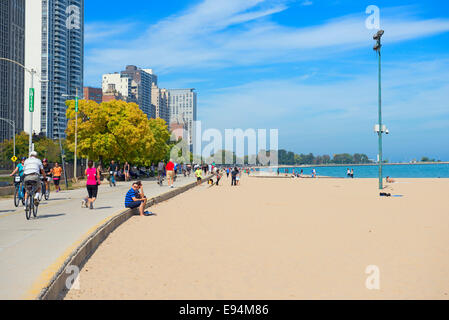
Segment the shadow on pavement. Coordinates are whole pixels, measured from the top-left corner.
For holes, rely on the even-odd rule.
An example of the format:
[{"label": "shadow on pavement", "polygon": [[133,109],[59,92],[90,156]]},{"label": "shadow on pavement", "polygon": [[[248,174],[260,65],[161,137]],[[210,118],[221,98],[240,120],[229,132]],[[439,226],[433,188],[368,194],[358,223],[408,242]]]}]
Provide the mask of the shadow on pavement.
[{"label": "shadow on pavement", "polygon": [[94,207],[94,210],[100,210],[107,209],[111,209],[114,207],[109,206],[107,207]]},{"label": "shadow on pavement", "polygon": [[37,216],[36,220],[45,219],[58,217],[67,215],[65,214],[57,214],[53,215],[45,215],[39,216],[38,214],[38,218]]},{"label": "shadow on pavement", "polygon": [[17,210],[0,210],[0,213],[7,213],[14,212]]}]

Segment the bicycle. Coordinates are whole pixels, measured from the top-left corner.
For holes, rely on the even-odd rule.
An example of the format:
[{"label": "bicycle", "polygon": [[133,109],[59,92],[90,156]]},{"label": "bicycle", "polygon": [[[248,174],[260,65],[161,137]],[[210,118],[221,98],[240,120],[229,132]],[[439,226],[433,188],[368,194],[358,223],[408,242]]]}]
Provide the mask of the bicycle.
[{"label": "bicycle", "polygon": [[15,207],[18,207],[21,200],[24,206],[25,202],[24,195],[24,190],[22,180],[20,176],[16,175],[15,177],[14,175],[14,187],[15,185],[14,201]]},{"label": "bicycle", "polygon": [[38,188],[38,183],[31,181],[29,181],[25,183],[25,188],[27,192],[27,197],[25,201],[25,209],[26,219],[30,221],[31,215],[32,212],[35,219],[37,216],[39,202],[35,203],[35,195]]},{"label": "bicycle", "polygon": [[158,183],[162,188],[163,184],[164,178],[162,174],[158,174]]},{"label": "bicycle", "polygon": [[110,173],[109,183],[110,187],[114,186],[115,188],[116,186],[115,176],[113,171],[108,172]]},{"label": "bicycle", "polygon": [[45,200],[49,200],[50,194],[50,183],[49,183],[49,187],[47,190],[47,182],[51,182],[50,181],[50,177],[46,177],[46,179],[45,180],[42,176],[41,179],[41,184],[42,188],[41,189],[42,191],[40,195],[39,200],[40,201],[41,201],[43,196]]}]

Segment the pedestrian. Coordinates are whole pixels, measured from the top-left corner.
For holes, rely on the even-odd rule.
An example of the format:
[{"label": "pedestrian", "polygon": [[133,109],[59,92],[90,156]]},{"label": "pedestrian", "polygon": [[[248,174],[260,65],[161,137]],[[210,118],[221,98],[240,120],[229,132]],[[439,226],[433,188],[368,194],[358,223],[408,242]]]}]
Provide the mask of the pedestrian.
[{"label": "pedestrian", "polygon": [[201,184],[202,180],[202,171],[200,166],[197,166],[195,171],[195,175],[197,179],[197,185],[199,186]]},{"label": "pedestrian", "polygon": [[233,171],[232,170],[231,175],[232,179],[231,186],[237,186],[237,177],[239,173],[238,169],[237,168],[236,166]]},{"label": "pedestrian", "polygon": [[101,183],[100,178],[100,173],[99,169],[94,167],[94,164],[92,160],[88,160],[88,168],[85,170],[85,174],[87,178],[86,186],[88,193],[88,198],[84,199],[82,202],[82,207],[88,208],[92,210],[94,209],[93,205],[97,198],[98,192],[98,187]]},{"label": "pedestrian", "polygon": [[351,169],[351,178],[354,179],[354,169]]},{"label": "pedestrian", "polygon": [[174,188],[173,184],[174,180],[175,172],[174,173],[175,165],[172,159],[170,159],[170,160],[167,164],[165,169],[166,171],[167,177],[167,181],[168,185],[170,188]]},{"label": "pedestrian", "polygon": [[219,168],[215,167],[214,171],[215,169],[216,181],[216,185],[219,186],[219,182],[221,179],[221,173]]},{"label": "pedestrian", "polygon": [[110,175],[110,184],[111,188],[113,185],[115,188],[116,184],[116,178],[118,167],[114,160],[113,159],[110,163],[108,170]]},{"label": "pedestrian", "polygon": [[125,207],[131,209],[139,208],[140,217],[141,216],[150,216],[150,212],[144,211],[147,203],[147,199],[145,195],[144,195],[142,183],[139,181],[133,183],[131,188],[127,193],[125,197]]},{"label": "pedestrian", "polygon": [[123,170],[125,177],[125,181],[129,181],[130,179],[130,166],[128,162],[125,162],[123,169]]},{"label": "pedestrian", "polygon": [[57,193],[61,191],[60,186],[60,182],[62,174],[62,167],[60,167],[58,162],[56,162],[54,166],[51,170],[51,175],[52,173],[53,180],[55,187]]}]

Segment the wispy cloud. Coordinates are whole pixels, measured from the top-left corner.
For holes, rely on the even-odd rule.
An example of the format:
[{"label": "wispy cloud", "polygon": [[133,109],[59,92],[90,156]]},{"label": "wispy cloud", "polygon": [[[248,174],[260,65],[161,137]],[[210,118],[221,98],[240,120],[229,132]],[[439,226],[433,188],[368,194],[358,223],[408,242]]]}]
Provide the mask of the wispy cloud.
[{"label": "wispy cloud", "polygon": [[[205,127],[225,129],[230,127],[239,128],[278,128],[280,133],[281,145],[296,151],[321,153],[342,152],[364,152],[375,158],[375,137],[372,130],[377,120],[377,79],[373,65],[374,75],[352,74],[349,79],[340,79],[332,82],[318,83],[314,78],[321,78],[321,74],[306,75],[285,79],[273,79],[253,82],[220,90],[209,94],[201,100],[200,117]],[[449,109],[446,104],[449,99],[449,80],[446,75],[449,71],[449,58],[433,61],[410,61],[387,67],[384,74],[384,120],[392,132],[385,144],[386,149],[390,155],[395,153],[398,160],[409,160],[414,157],[422,156],[424,145],[434,141],[437,135],[440,146],[436,151],[438,156],[449,157],[449,133],[447,125],[449,121]],[[404,158],[398,158],[397,153],[403,153]],[[367,144],[371,140],[373,145]]]},{"label": "wispy cloud", "polygon": [[[371,45],[370,39],[373,31],[365,28],[366,17],[363,13],[336,18],[315,26],[305,27],[287,27],[274,22],[269,18],[275,14],[288,9],[288,1],[252,0],[244,1],[234,0],[222,1],[206,0],[180,14],[174,15],[148,26],[146,30],[132,38],[132,33],[128,32],[130,25],[125,24],[116,26],[112,29],[105,28],[95,29],[96,34],[92,34],[93,26],[86,30],[88,42],[92,43],[98,37],[127,32],[127,39],[118,46],[116,42],[113,47],[103,43],[99,46],[92,45],[89,49],[87,75],[115,70],[123,65],[125,61],[144,66],[150,65],[161,72],[178,68],[186,68],[197,69],[264,64],[268,61],[274,63],[312,59],[360,47]],[[388,15],[389,10],[383,10],[383,26],[387,31],[384,37],[385,43],[390,43],[424,37],[449,31],[449,19],[420,19],[406,16],[402,13],[399,17]]]}]

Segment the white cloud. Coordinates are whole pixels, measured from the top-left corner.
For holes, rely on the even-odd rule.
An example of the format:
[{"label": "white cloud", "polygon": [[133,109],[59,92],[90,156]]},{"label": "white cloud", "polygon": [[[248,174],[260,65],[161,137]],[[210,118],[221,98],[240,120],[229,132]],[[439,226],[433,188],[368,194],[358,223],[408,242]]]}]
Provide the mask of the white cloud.
[{"label": "white cloud", "polygon": [[[238,128],[274,128],[279,129],[281,143],[289,148],[298,152],[330,153],[347,152],[364,152],[375,158],[373,126],[377,121],[377,79],[374,67],[372,75],[349,74],[352,78],[329,82],[319,83],[320,74],[287,79],[251,82],[240,86],[228,88],[201,97],[201,107],[199,115],[204,127],[224,129],[229,127]],[[449,58],[435,61],[406,62],[385,68],[383,87],[383,118],[392,133],[388,138],[385,145],[389,154],[400,160],[411,160],[406,157],[400,158],[402,152],[408,152],[407,156],[419,156],[426,153],[425,149],[431,142],[440,144],[439,148],[432,151],[449,158],[449,132],[447,124],[449,123],[449,80],[446,75],[449,74]],[[405,146],[411,147],[405,151],[401,151]]]},{"label": "white cloud", "polygon": [[[364,23],[367,16],[363,13],[337,18],[315,26],[303,27],[286,27],[271,21],[269,16],[288,9],[286,1],[254,0],[243,1],[235,0],[222,1],[206,0],[180,14],[171,16],[147,27],[143,34],[137,33],[134,40],[129,31],[125,42],[108,47],[106,43],[90,48],[87,57],[86,78],[106,72],[116,70],[126,63],[132,63],[143,66],[150,66],[161,72],[178,68],[186,68],[200,70],[206,68],[218,68],[236,66],[261,65],[267,62],[276,63],[322,58],[339,52],[372,45],[372,30],[367,30]],[[383,10],[383,27],[386,31],[384,38],[385,43],[390,43],[423,37],[449,31],[449,19],[433,19],[421,20],[401,14],[389,16],[389,10]],[[106,33],[121,33],[130,26],[125,25],[118,29],[114,23],[114,29],[109,32],[107,28],[97,33],[97,38]],[[88,29],[86,38],[92,43],[96,36]]]}]

